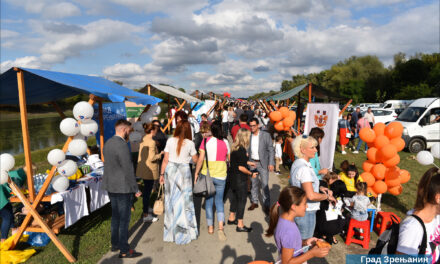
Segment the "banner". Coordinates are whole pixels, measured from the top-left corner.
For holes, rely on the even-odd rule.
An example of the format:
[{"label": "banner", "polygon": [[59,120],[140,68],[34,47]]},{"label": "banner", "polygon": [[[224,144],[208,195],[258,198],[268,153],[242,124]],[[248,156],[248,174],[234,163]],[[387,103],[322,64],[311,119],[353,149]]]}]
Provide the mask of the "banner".
[{"label": "banner", "polygon": [[[126,119],[126,107],[124,101],[119,103],[102,103],[103,109],[103,114],[104,136],[104,143],[115,134],[115,130],[114,126],[118,119]],[[99,125],[99,111],[98,104],[94,104],[94,114],[93,118]],[[99,135],[100,135],[99,126],[96,135],[97,140],[97,145],[100,146]]]},{"label": "banner", "polygon": [[321,168],[327,168],[332,171],[334,157],[334,153],[336,144],[338,123],[339,107],[337,103],[309,103],[307,107],[305,123],[305,129],[304,127],[305,134],[309,134],[311,129],[315,127],[318,127],[324,130],[325,135],[320,145],[320,152],[321,154],[319,159],[320,161]]},{"label": "banner", "polygon": [[[215,103],[215,101],[213,100],[206,100],[203,102],[199,102],[199,103],[196,108],[196,109],[193,110],[192,113],[198,122],[202,121],[201,120],[201,116],[203,113],[207,114],[207,113]],[[214,117],[214,111],[212,111],[209,117],[212,118]],[[193,106],[193,103],[190,105]]]}]

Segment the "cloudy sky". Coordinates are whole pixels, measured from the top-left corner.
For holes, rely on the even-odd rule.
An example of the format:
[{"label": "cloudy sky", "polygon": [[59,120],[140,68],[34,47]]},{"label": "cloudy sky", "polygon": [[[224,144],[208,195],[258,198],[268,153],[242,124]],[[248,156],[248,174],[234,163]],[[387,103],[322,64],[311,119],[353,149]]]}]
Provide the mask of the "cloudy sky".
[{"label": "cloudy sky", "polygon": [[318,72],[350,56],[377,55],[386,65],[390,65],[394,54],[401,52],[411,55],[417,52],[430,53],[439,51],[439,0],[427,1],[417,0],[220,0],[67,0],[1,0],[1,72],[13,66],[46,69],[65,72],[96,75],[123,82],[125,87],[138,88],[148,83],[167,83],[191,91],[196,90],[222,92],[227,91],[236,96],[247,96],[259,92],[279,89],[282,80],[289,79],[295,74]]}]

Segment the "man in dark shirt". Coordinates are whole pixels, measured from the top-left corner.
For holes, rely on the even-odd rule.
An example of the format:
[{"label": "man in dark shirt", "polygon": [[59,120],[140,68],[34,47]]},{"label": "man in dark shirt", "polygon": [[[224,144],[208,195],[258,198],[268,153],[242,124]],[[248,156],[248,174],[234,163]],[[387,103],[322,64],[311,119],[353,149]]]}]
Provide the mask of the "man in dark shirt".
[{"label": "man in dark shirt", "polygon": [[157,145],[158,151],[159,153],[163,151],[165,147],[168,137],[163,133],[161,129],[162,127],[161,122],[158,120],[153,120],[153,122],[152,122],[154,126],[159,128],[156,134],[153,138],[158,144]]},{"label": "man in dark shirt", "polygon": [[244,115],[245,113],[248,117],[248,120],[251,120],[254,116],[254,111],[249,108],[249,106],[245,106],[244,109]]},{"label": "man in dark shirt", "polygon": [[236,125],[232,128],[231,133],[233,140],[235,140],[236,134],[237,134],[239,129],[242,128],[244,128],[250,131],[250,127],[247,124],[247,122],[248,118],[246,114],[242,114],[240,117],[239,122],[240,123]]}]

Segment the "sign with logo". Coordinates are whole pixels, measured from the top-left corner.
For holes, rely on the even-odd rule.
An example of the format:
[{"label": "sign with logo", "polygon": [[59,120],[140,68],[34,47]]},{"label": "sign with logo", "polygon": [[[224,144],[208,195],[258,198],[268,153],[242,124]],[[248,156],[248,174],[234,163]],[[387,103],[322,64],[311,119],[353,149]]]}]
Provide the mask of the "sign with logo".
[{"label": "sign with logo", "polygon": [[[115,134],[115,130],[114,126],[118,119],[126,119],[126,111],[125,102],[119,103],[103,103],[103,114],[104,136],[104,142],[111,138]],[[94,103],[94,114],[93,118],[99,125],[99,112],[98,105]],[[97,141],[97,145],[100,146],[99,136],[100,134],[99,128],[96,134]]]}]

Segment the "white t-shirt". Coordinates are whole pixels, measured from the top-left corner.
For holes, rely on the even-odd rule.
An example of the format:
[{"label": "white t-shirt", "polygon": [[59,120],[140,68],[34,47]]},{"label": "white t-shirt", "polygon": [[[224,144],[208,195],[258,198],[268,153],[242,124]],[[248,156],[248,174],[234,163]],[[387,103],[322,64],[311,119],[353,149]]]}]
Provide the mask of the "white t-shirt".
[{"label": "white t-shirt", "polygon": [[222,113],[222,123],[227,123],[228,121],[228,111],[224,110]]},{"label": "white t-shirt", "polygon": [[374,116],[373,112],[370,113],[366,112],[364,116],[367,120],[369,122],[373,123],[374,117]]},{"label": "white t-shirt", "polygon": [[259,160],[259,151],[258,153],[259,147],[259,135],[260,133],[258,133],[258,135],[251,134],[252,139],[251,150],[251,159],[255,160]]},{"label": "white t-shirt", "polygon": [[[315,193],[319,193],[319,180],[316,175],[312,166],[309,162],[303,159],[296,159],[292,165],[290,175],[290,185],[298,187],[302,189],[302,184],[306,182],[311,182],[312,184],[313,190]],[[307,211],[315,211],[319,210],[320,206],[320,201],[313,201],[307,200]]]},{"label": "white t-shirt", "polygon": [[167,142],[164,151],[169,153],[169,162],[180,163],[190,163],[192,156],[196,155],[197,153],[194,142],[187,139],[185,139],[181,147],[180,154],[181,155],[177,155],[177,151],[178,139],[177,137],[172,137],[167,140]]},{"label": "white t-shirt", "polygon": [[175,116],[174,116],[176,112],[176,111],[173,107],[171,110],[171,116],[168,118],[173,118],[172,121],[172,128],[175,129],[176,127],[176,123]]},{"label": "white t-shirt", "polygon": [[[419,248],[422,242],[423,234],[423,229],[419,222],[412,216],[409,216],[400,224],[398,244],[397,247],[397,251],[406,254],[418,254]],[[440,252],[438,246],[440,243],[440,215],[438,215],[429,223],[425,223],[425,227],[427,234],[428,241],[427,242],[426,255],[432,255],[434,264],[439,258]]]},{"label": "white t-shirt", "polygon": [[280,158],[281,160],[282,156],[282,151],[281,144],[277,143],[275,145],[275,156],[276,158]]}]

